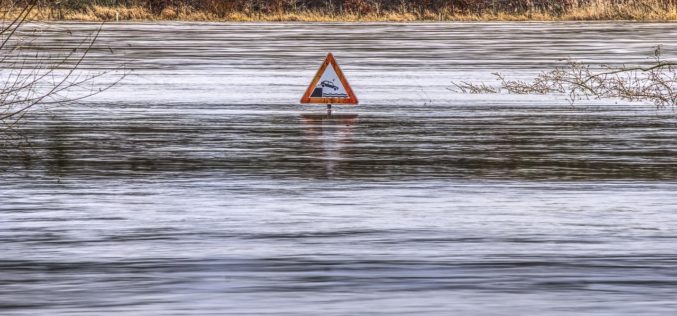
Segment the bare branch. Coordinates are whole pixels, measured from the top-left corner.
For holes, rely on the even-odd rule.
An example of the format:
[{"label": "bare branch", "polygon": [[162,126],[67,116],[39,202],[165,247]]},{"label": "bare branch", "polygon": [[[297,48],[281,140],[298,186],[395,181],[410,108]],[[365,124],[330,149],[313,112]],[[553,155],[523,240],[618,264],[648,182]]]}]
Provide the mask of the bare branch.
[{"label": "bare branch", "polygon": [[[126,76],[126,70],[124,65],[98,72],[83,69],[83,62],[94,50],[115,52],[109,48],[95,46],[103,27],[102,23],[98,28],[81,39],[75,39],[61,47],[45,49],[41,46],[44,40],[49,38],[42,37],[42,29],[35,28],[31,31],[32,25],[27,24],[31,12],[36,6],[37,0],[31,0],[8,25],[0,26],[0,155],[11,149],[21,151],[30,145],[20,133],[19,125],[26,119],[30,110],[39,105],[43,108],[75,102],[96,95],[113,87]],[[110,74],[116,78],[106,84],[97,84],[98,79]],[[71,31],[67,29],[69,36],[74,36]]]},{"label": "bare branch", "polygon": [[497,93],[503,90],[515,94],[565,94],[571,103],[585,99],[592,99],[615,98],[633,102],[650,102],[660,107],[677,105],[677,63],[661,60],[661,46],[654,49],[655,63],[649,66],[613,66],[605,65],[600,68],[604,70],[570,60],[563,66],[556,67],[552,70],[540,73],[530,82],[518,80],[508,80],[502,74],[494,73],[500,84],[500,88],[494,88],[484,84],[452,83],[464,93]]}]

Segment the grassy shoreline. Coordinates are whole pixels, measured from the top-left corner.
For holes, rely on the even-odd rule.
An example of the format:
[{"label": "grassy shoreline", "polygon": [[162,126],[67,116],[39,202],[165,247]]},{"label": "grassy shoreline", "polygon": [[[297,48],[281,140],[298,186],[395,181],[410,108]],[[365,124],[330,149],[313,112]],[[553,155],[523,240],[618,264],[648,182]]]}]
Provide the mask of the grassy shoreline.
[{"label": "grassy shoreline", "polygon": [[[48,21],[88,21],[92,22],[111,21],[194,21],[217,22],[423,22],[446,21],[608,21],[621,21],[663,22],[677,21],[677,1],[668,3],[663,0],[633,1],[618,3],[613,0],[595,0],[581,5],[571,6],[563,10],[554,11],[540,8],[518,11],[495,9],[479,9],[472,12],[455,10],[447,8],[439,10],[416,10],[412,8],[402,7],[398,9],[370,11],[363,13],[354,11],[317,9],[264,11],[248,10],[226,10],[220,11],[199,9],[187,6],[167,6],[159,10],[137,5],[131,6],[119,6],[91,5],[74,8],[39,5],[30,12],[29,20]],[[0,7],[4,14],[5,18],[17,15],[21,7]]]}]

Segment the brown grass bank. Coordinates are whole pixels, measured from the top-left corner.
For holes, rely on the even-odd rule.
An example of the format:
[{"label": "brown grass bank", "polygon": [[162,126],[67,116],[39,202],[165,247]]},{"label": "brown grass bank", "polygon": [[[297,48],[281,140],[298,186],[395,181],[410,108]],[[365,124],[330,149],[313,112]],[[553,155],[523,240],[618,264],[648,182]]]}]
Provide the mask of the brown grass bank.
[{"label": "brown grass bank", "polygon": [[[369,22],[386,21],[403,22],[426,21],[548,21],[603,20],[666,21],[677,21],[677,0],[467,0],[336,0],[332,1],[318,0],[97,0],[65,0],[55,1],[39,0],[30,17],[37,20],[127,21],[183,20],[188,21],[230,21],[241,22],[264,21],[343,22]],[[33,1],[29,0],[8,1],[0,0],[0,5],[6,17],[13,15]]]}]

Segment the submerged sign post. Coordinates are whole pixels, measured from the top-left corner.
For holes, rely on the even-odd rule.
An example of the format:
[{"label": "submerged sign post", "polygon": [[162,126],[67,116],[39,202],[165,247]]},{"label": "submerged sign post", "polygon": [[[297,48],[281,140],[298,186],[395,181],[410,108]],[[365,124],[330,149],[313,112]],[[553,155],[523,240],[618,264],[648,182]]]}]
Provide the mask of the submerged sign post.
[{"label": "submerged sign post", "polygon": [[335,59],[330,52],[319,69],[299,102],[303,104],[327,104],[327,115],[331,115],[331,104],[349,104],[358,105],[358,100]]}]

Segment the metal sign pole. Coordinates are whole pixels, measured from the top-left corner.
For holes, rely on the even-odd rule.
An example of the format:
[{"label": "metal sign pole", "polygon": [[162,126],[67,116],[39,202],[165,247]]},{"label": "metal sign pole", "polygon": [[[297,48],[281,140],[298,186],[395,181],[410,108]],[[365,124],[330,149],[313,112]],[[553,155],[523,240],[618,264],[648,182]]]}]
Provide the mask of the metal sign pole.
[{"label": "metal sign pole", "polygon": [[327,104],[327,116],[331,116],[332,115],[331,104]]}]

